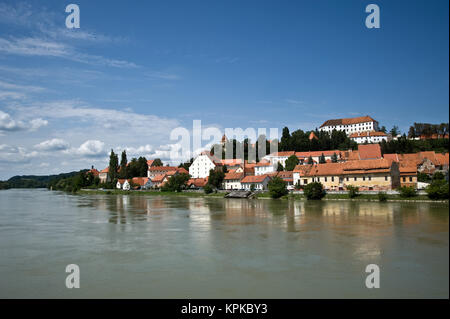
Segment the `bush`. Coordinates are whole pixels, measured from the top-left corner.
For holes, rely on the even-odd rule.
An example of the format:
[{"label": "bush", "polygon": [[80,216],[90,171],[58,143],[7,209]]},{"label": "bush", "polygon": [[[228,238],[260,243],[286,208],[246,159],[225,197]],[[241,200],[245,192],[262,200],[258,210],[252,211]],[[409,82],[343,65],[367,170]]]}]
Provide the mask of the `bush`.
[{"label": "bush", "polygon": [[445,178],[444,174],[443,173],[438,171],[437,173],[436,171],[432,177],[432,179],[433,181],[438,180],[444,180]]},{"label": "bush", "polygon": [[351,186],[353,185],[349,185],[346,187],[348,191],[348,194],[349,198],[354,198],[358,196],[359,194],[359,187]]},{"label": "bush", "polygon": [[386,193],[382,192],[379,192],[378,195],[378,200],[381,202],[385,202],[387,201],[387,197]]},{"label": "bush", "polygon": [[448,199],[449,197],[449,183],[444,180],[435,180],[428,186],[427,186],[425,190],[427,194],[430,199]]},{"label": "bush", "polygon": [[416,195],[416,189],[413,187],[407,187],[403,186],[405,187],[401,187],[398,189],[400,193],[400,197],[406,198],[411,197],[417,196]]},{"label": "bush", "polygon": [[269,193],[272,198],[279,198],[283,196],[288,194],[290,192],[287,190],[287,186],[285,181],[279,177],[275,177],[269,181],[268,186]]},{"label": "bush", "polygon": [[307,184],[304,188],[304,194],[308,200],[320,200],[326,195],[326,191],[324,190],[323,185],[319,182],[312,182],[314,183]]},{"label": "bush", "polygon": [[208,184],[204,186],[204,190],[205,194],[209,194],[213,192],[213,188]]}]

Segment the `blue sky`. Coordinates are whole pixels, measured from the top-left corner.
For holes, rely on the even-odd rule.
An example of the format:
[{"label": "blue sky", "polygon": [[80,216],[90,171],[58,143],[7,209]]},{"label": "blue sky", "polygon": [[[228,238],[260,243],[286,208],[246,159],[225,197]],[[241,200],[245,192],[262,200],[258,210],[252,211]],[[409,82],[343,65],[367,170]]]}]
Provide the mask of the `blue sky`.
[{"label": "blue sky", "polygon": [[[229,127],[272,127],[309,130],[319,126],[327,119],[365,115],[370,115],[389,128],[397,124],[404,133],[414,121],[438,123],[448,121],[449,83],[448,1],[144,1],[76,1],[81,10],[81,28],[70,30],[65,28],[65,1],[0,1],[0,180],[16,174],[49,174],[95,166],[102,170],[107,164],[107,151],[127,148],[129,155],[168,158],[169,132],[179,126],[192,129],[192,120],[201,120],[204,126]],[[381,29],[365,28],[365,6],[371,3],[379,4],[381,14]]]}]

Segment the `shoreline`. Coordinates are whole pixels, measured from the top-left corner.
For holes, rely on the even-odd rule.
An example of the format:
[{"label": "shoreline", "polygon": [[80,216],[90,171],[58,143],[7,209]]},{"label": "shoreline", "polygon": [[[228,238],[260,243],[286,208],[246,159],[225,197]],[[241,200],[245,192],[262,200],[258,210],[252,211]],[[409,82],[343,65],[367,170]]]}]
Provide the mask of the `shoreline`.
[{"label": "shoreline", "polygon": [[[117,190],[81,189],[75,194],[88,195],[120,195],[143,196],[147,195],[152,196],[176,196],[193,197],[216,198],[224,198],[225,192],[206,194],[202,192],[178,192],[144,191],[129,191]],[[344,201],[367,202],[382,202],[378,200],[377,194],[361,194],[354,198],[349,198],[347,194],[328,194],[321,200],[328,201]],[[387,200],[384,202],[417,202],[440,203],[449,203],[449,200],[434,200],[430,199],[425,195],[420,195],[409,198],[402,198],[398,195],[387,195]],[[271,198],[267,193],[261,193],[248,200],[258,199],[257,200],[263,199],[268,200],[284,200],[307,201],[307,200],[303,195],[297,194],[292,194],[276,199]]]}]

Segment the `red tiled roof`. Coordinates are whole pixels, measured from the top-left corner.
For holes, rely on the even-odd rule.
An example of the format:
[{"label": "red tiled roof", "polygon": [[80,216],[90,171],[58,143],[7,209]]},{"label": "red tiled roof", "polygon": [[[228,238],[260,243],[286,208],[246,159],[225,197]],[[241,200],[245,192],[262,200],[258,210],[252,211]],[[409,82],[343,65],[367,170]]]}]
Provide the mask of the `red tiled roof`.
[{"label": "red tiled roof", "polygon": [[178,167],[170,166],[153,166],[148,168],[149,171],[154,172],[165,171],[163,172],[172,171],[177,171]]},{"label": "red tiled roof", "polygon": [[271,178],[268,175],[264,174],[265,175],[251,176],[245,176],[241,181],[241,183],[259,183],[263,182],[266,178]]},{"label": "red tiled roof", "polygon": [[99,172],[101,173],[108,173],[109,171],[109,166],[104,169]]},{"label": "red tiled roof", "polygon": [[364,145],[360,144],[362,145],[358,145],[359,158],[362,159],[377,159],[382,157],[381,154],[381,148],[379,144],[370,144]]},{"label": "red tiled roof", "polygon": [[366,137],[377,136],[386,136],[387,138],[387,134],[383,132],[373,131],[369,131],[367,132],[357,132],[350,134],[350,138]]},{"label": "red tiled roof", "polygon": [[309,141],[310,140],[316,139],[317,141],[318,138],[312,130],[311,133],[310,132],[308,139],[309,137]]},{"label": "red tiled roof", "polygon": [[177,172],[181,174],[189,174],[189,172],[183,167],[179,167],[178,169],[177,167]]},{"label": "red tiled roof", "polygon": [[147,163],[148,167],[152,166],[153,162],[155,161],[153,160],[147,160]]},{"label": "red tiled roof", "polygon": [[229,172],[225,174],[224,180],[240,180],[242,179],[244,175],[243,173]]},{"label": "red tiled roof", "polygon": [[349,118],[337,119],[333,119],[325,121],[320,127],[328,126],[347,125],[362,123],[371,122],[376,122],[374,119],[369,116],[364,116],[362,117]]},{"label": "red tiled roof", "polygon": [[155,176],[152,180],[152,182],[157,183],[159,183],[163,181],[166,176],[166,174],[163,174]]},{"label": "red tiled roof", "polygon": [[94,177],[99,175],[101,173],[96,169],[91,169],[85,173],[87,174],[92,173]]},{"label": "red tiled roof", "polygon": [[269,166],[271,165],[270,162],[260,161],[262,162],[257,163],[254,167],[260,167]]},{"label": "red tiled roof", "polygon": [[132,177],[132,182],[135,184],[142,186],[144,186],[147,182],[150,179],[146,177],[134,177],[133,179]]},{"label": "red tiled roof", "polygon": [[196,187],[203,187],[207,184],[208,180],[208,177],[204,178],[192,178],[188,180],[187,185],[187,186],[191,186],[194,185]]},{"label": "red tiled roof", "polygon": [[331,156],[335,153],[338,157],[341,153],[341,151],[337,150],[327,150],[325,151],[318,151],[300,152],[295,152],[295,155],[299,158],[308,158],[309,156],[314,157],[321,156],[322,154],[325,156]]}]

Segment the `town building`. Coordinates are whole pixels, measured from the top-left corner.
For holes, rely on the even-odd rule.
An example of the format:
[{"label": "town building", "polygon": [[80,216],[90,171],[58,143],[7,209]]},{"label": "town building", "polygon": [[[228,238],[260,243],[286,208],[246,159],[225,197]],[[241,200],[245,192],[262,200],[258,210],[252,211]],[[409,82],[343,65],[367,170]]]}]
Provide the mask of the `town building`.
[{"label": "town building", "polygon": [[106,168],[100,171],[99,174],[99,178],[101,183],[106,183],[108,180],[109,171],[109,167],[106,167]]},{"label": "town building", "polygon": [[208,177],[204,178],[193,178],[189,179],[187,183],[187,187],[190,189],[198,189],[202,188],[206,185],[208,181]]},{"label": "town building", "polygon": [[400,174],[398,164],[392,161],[384,159],[375,159],[371,160],[357,160],[339,163],[331,163],[308,165],[297,165],[293,172],[293,180],[294,184],[303,187],[308,184],[314,182],[319,182],[323,184],[325,189],[330,190],[345,190],[349,185],[357,187],[361,190],[390,190],[400,186]]},{"label": "town building", "polygon": [[205,151],[195,158],[195,159],[189,168],[189,173],[192,178],[204,178],[208,177],[211,169],[216,169],[220,166],[223,166],[220,160],[214,156],[209,153],[211,152]]},{"label": "town building", "polygon": [[378,122],[369,116],[360,117],[337,119],[333,119],[325,121],[319,128],[320,131],[324,131],[330,133],[334,130],[343,131],[348,135],[355,133],[362,132],[375,131],[379,131],[379,126]]},{"label": "town building", "polygon": [[370,131],[368,132],[356,132],[349,135],[349,138],[359,144],[370,143],[379,143],[383,141],[383,140],[387,141],[388,137],[386,133],[378,131]]},{"label": "town building", "polygon": [[254,166],[254,175],[257,176],[266,174],[271,173],[276,171],[275,165],[277,165],[278,164],[273,164],[269,162],[265,161],[261,161]]},{"label": "town building", "polygon": [[226,190],[237,190],[242,189],[242,187],[241,180],[242,180],[244,176],[244,172],[238,172],[232,171],[234,172],[230,172],[226,173],[224,179],[223,184],[223,188]]},{"label": "town building", "polygon": [[266,175],[261,175],[255,176],[257,175],[253,176],[245,176],[240,182],[244,190],[252,190],[253,187],[254,189],[255,190],[267,190],[267,185],[270,180],[270,176]]}]

